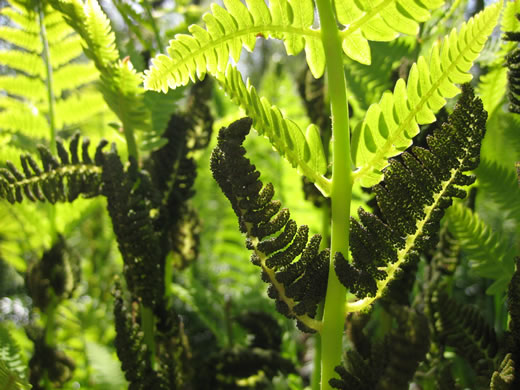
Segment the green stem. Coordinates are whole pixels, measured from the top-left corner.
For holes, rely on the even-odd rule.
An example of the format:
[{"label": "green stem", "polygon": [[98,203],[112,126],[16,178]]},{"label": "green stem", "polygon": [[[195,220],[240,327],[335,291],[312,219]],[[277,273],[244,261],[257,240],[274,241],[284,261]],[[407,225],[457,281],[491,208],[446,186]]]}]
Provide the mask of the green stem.
[{"label": "green stem", "polygon": [[153,17],[151,10],[150,4],[149,4],[148,0],[144,0],[146,1],[143,1],[143,5],[148,17],[152,27],[156,41],[157,45],[157,49],[159,52],[163,52],[164,48],[161,36],[155,20]]},{"label": "green stem", "polygon": [[55,112],[55,98],[53,88],[53,71],[50,57],[50,53],[44,20],[44,13],[42,1],[38,2],[38,15],[40,31],[40,38],[42,42],[42,57],[45,65],[46,75],[45,83],[47,91],[48,105],[48,115],[50,131],[50,149],[52,154],[56,154],[56,135]]},{"label": "green stem", "polygon": [[335,252],[341,252],[346,259],[349,253],[349,223],[352,188],[348,108],[341,42],[333,9],[330,0],[317,0],[318,11],[320,17],[321,37],[325,53],[329,96],[331,105],[333,149],[332,154],[331,225],[331,254],[327,292],[324,305],[323,324],[321,333],[322,351],[321,371],[322,375],[321,390],[330,390],[329,380],[336,375],[333,367],[341,364],[342,346],[345,316],[346,289],[339,281],[334,271],[333,261]]},{"label": "green stem", "polygon": [[154,334],[155,322],[154,315],[152,309],[145,306],[141,304],[141,309],[140,307],[141,315],[141,325],[144,335],[144,341],[148,348],[149,356],[151,365],[155,370],[155,341]]}]

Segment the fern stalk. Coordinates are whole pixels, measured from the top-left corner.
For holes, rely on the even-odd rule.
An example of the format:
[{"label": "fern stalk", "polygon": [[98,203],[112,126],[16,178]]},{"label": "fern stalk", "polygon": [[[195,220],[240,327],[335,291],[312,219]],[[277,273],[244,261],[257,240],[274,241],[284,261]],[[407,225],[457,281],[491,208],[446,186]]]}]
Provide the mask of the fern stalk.
[{"label": "fern stalk", "polygon": [[49,45],[44,20],[44,12],[41,0],[38,4],[38,18],[40,30],[40,36],[42,43],[42,49],[43,47],[42,55],[45,66],[46,74],[46,78],[45,82],[47,91],[48,103],[48,114],[50,133],[50,149],[52,154],[56,155],[56,135],[55,112],[55,98],[53,88],[53,72],[51,63]]},{"label": "fern stalk", "polygon": [[340,364],[342,352],[342,340],[345,314],[344,310],[346,299],[346,289],[339,281],[334,271],[333,259],[336,252],[341,252],[347,259],[349,251],[349,228],[350,206],[352,191],[348,106],[342,56],[342,48],[335,15],[330,0],[317,0],[321,29],[321,37],[325,53],[329,95],[331,107],[332,119],[333,151],[332,155],[331,224],[331,252],[328,282],[323,315],[323,325],[321,333],[321,390],[330,390],[329,380],[335,375],[334,367]]},{"label": "fern stalk", "polygon": [[154,18],[153,19],[151,7],[148,0],[146,0],[142,2],[142,5],[149,19],[155,38],[157,46],[157,51],[160,53],[164,51],[164,47],[160,33],[159,29]]}]

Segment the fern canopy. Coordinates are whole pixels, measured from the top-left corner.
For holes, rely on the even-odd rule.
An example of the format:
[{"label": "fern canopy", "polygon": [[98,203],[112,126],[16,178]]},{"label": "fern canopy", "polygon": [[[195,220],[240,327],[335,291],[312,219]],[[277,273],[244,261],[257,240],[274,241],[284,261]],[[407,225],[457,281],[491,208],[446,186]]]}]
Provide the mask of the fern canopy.
[{"label": "fern canopy", "polygon": [[435,113],[446,104],[446,99],[457,95],[459,91],[455,84],[469,82],[472,77],[468,72],[498,20],[501,8],[501,2],[487,8],[462,26],[458,32],[454,30],[439,44],[434,44],[428,58],[420,57],[410,70],[407,82],[400,78],[395,86],[393,93],[387,92],[383,95],[379,103],[370,106],[362,123],[355,129],[352,142],[352,158],[357,169],[353,179],[365,187],[371,187],[383,179],[382,169],[388,165],[388,159],[401,153],[412,144],[412,138],[419,133],[419,124],[427,124],[435,121]]}]

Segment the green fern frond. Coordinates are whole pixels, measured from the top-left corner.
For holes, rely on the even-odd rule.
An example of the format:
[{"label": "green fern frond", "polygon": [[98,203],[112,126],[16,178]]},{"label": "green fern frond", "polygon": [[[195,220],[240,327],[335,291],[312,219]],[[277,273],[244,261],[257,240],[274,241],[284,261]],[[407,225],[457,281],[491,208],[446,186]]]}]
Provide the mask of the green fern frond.
[{"label": "green fern frond", "polygon": [[484,191],[486,198],[495,201],[501,207],[505,214],[506,219],[513,218],[517,225],[520,226],[520,204],[517,199],[520,199],[520,189],[514,167],[508,169],[496,162],[487,161],[483,159],[480,164],[476,172],[477,177],[479,181],[479,190]]},{"label": "green fern frond", "polygon": [[203,17],[207,29],[194,25],[188,27],[191,35],[179,34],[171,41],[167,50],[168,55],[158,55],[152,61],[152,67],[145,72],[145,88],[165,92],[170,88],[174,88],[202,78],[208,72],[213,75],[219,72],[224,72],[231,56],[235,62],[239,60],[243,46],[251,52],[254,48],[258,36],[283,40],[288,55],[295,55],[305,50],[308,65],[316,79],[324,73],[325,59],[319,31],[313,29],[314,17],[314,6],[312,0],[272,0],[267,7],[265,0],[247,0],[247,7],[238,0],[224,0],[224,9],[213,3],[211,7],[212,13],[206,13]]},{"label": "green fern frond", "polygon": [[30,201],[71,202],[81,194],[85,196],[95,196],[100,194],[101,188],[101,165],[103,161],[102,149],[108,142],[103,140],[96,148],[95,161],[89,156],[88,148],[90,143],[86,137],[81,146],[81,159],[78,153],[79,134],[77,132],[70,143],[69,152],[65,149],[61,141],[57,141],[59,161],[51,154],[47,148],[40,146],[38,148],[43,166],[43,170],[29,153],[20,157],[23,173],[8,161],[7,168],[0,168],[0,198],[6,199],[11,203],[22,202],[25,195]]},{"label": "green fern frond", "polygon": [[246,86],[242,80],[242,76],[235,67],[229,64],[226,72],[217,74],[217,79],[229,96],[242,107],[252,119],[254,128],[262,135],[266,136],[281,155],[289,161],[293,167],[297,167],[300,171],[326,193],[329,193],[329,181],[323,176],[326,172],[327,166],[323,148],[318,128],[314,125],[309,125],[305,133],[301,130],[295,122],[285,118],[281,111],[264,97],[260,98],[255,89],[248,81]]},{"label": "green fern frond", "polygon": [[30,137],[39,138],[44,134],[48,128],[48,123],[45,117],[40,112],[36,106],[30,102],[24,102],[18,99],[0,98],[0,108],[6,108],[0,111],[0,123],[2,123],[2,133],[7,133],[11,134],[18,133],[22,128],[24,134]]},{"label": "green fern frond", "polygon": [[334,0],[338,21],[346,27],[341,33],[343,52],[354,60],[367,65],[371,64],[371,53],[368,41],[390,41],[394,39],[401,33],[415,36],[419,31],[419,22],[423,22],[429,19],[431,10],[435,10],[444,4],[444,0],[414,0],[410,1],[398,0],[384,0],[380,1],[362,0],[354,2],[347,2],[340,0]]},{"label": "green fern frond", "polygon": [[487,294],[501,294],[506,290],[514,270],[514,257],[513,250],[508,243],[481,220],[479,216],[468,208],[456,203],[446,213],[448,229],[460,243],[462,249],[466,254],[472,263],[473,269],[482,277],[493,279],[494,283],[487,290]]},{"label": "green fern frond", "polygon": [[[27,382],[27,373],[26,364],[23,363],[20,354],[20,349],[10,334],[8,328],[4,325],[0,324],[0,362],[1,366],[0,373],[0,388],[5,389],[23,389],[30,388]],[[8,387],[9,384],[14,387]]]},{"label": "green fern frond", "polygon": [[[106,109],[101,103],[101,95],[90,94],[89,100],[92,104],[88,111],[89,117],[79,115],[77,123],[69,112],[55,111],[55,105],[67,106],[69,97],[74,100],[84,92],[84,87],[98,78],[98,72],[88,63],[81,62],[82,48],[80,38],[65,22],[61,14],[46,5],[40,15],[37,9],[26,8],[35,4],[11,1],[8,6],[2,8],[0,12],[8,18],[8,25],[0,30],[0,37],[6,44],[0,54],[0,64],[7,66],[11,70],[0,77],[0,88],[9,94],[1,99],[0,105],[3,109],[0,113],[1,129],[10,133],[19,133],[42,139],[48,139],[48,134],[58,130],[62,130],[65,123],[76,126],[86,119],[90,119]],[[45,49],[48,45],[48,53]]]},{"label": "green fern frond", "polygon": [[462,26],[458,34],[454,29],[440,45],[436,44],[432,47],[429,58],[420,57],[417,63],[412,66],[406,84],[403,79],[399,79],[392,93],[386,92],[379,103],[370,106],[362,123],[355,130],[352,143],[352,154],[354,163],[357,168],[353,175],[353,179],[365,187],[370,187],[378,183],[383,177],[381,170],[388,164],[388,158],[399,154],[412,144],[412,138],[419,133],[419,124],[432,123],[436,119],[434,114],[447,103],[445,99],[456,95],[460,91],[454,84],[469,82],[472,77],[468,72],[498,20],[502,3],[500,2],[487,8]]},{"label": "green fern frond", "polygon": [[495,110],[501,107],[507,90],[507,68],[500,65],[497,65],[489,70],[489,72],[482,76],[478,85],[477,92],[484,104],[484,109],[488,112],[490,117],[492,116]]},{"label": "green fern frond", "polygon": [[115,62],[119,58],[119,54],[115,45],[115,34],[111,29],[109,20],[100,7],[96,0],[88,0],[84,3],[80,0],[51,0],[50,2],[54,7],[65,15],[67,23],[82,37],[86,44],[85,52],[88,57],[93,60],[99,70],[105,69]]},{"label": "green fern frond", "polygon": [[383,295],[387,286],[400,271],[400,266],[417,258],[419,252],[432,246],[444,211],[451,203],[454,197],[465,197],[465,192],[461,187],[470,184],[476,179],[463,173],[476,168],[480,151],[480,145],[485,132],[486,114],[479,99],[475,97],[470,85],[465,84],[460,98],[455,109],[446,123],[431,136],[427,138],[428,149],[413,147],[410,152],[403,153],[400,160],[392,159],[389,166],[385,169],[385,179],[374,188],[376,199],[384,221],[360,208],[359,215],[360,221],[351,218],[351,249],[353,262],[349,263],[341,255],[336,255],[335,267],[339,280],[357,296],[364,299],[347,304],[347,311],[356,311],[364,308]]},{"label": "green fern frond", "polygon": [[[136,71],[128,58],[119,59],[119,53],[115,45],[115,35],[110,26],[110,21],[101,8],[96,0],[89,0],[84,3],[80,0],[51,0],[51,4],[66,15],[66,21],[86,41],[85,54],[93,60],[101,75],[100,89],[108,105],[121,121],[121,126],[126,138],[129,154],[137,158],[139,150],[147,151],[156,150],[167,142],[161,136],[165,129],[167,122],[163,121],[152,121],[152,112],[145,103],[145,92],[142,86],[143,81],[141,73]],[[140,144],[138,149],[134,133],[142,136],[137,140]],[[163,127],[157,128],[151,125],[159,123]]]},{"label": "green fern frond", "polygon": [[120,60],[106,71],[101,74],[101,82],[99,87],[108,105],[121,121],[124,131],[131,131],[136,130],[143,131],[143,134],[150,133],[151,129],[151,122],[150,113],[147,109],[144,103],[144,91],[140,86],[142,83],[142,76],[134,68],[132,64],[128,59]]}]

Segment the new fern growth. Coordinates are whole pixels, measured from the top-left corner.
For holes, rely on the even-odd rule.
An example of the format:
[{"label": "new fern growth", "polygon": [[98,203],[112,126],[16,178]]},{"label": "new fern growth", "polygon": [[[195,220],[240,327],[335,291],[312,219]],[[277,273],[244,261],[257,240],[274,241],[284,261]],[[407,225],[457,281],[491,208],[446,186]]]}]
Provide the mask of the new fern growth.
[{"label": "new fern growth", "polygon": [[[342,55],[368,65],[371,61],[369,41],[392,41],[399,33],[416,35],[420,23],[430,18],[430,10],[440,7],[441,1],[386,1],[378,3],[317,0],[315,8],[310,0],[272,0],[268,5],[262,0],[248,0],[245,5],[237,0],[226,0],[223,7],[214,4],[203,18],[206,28],[196,25],[189,28],[191,35],[179,34],[170,43],[166,55],[161,54],[152,59],[152,67],[145,72],[145,88],[164,92],[204,77],[208,72],[216,78],[230,97],[244,108],[251,119],[243,119],[222,130],[211,162],[213,174],[237,214],[241,231],[247,235],[247,247],[255,252],[251,261],[262,268],[264,280],[270,283],[269,293],[282,313],[295,318],[307,328],[319,330],[322,341],[322,389],[330,389],[329,381],[334,375],[333,367],[339,364],[345,313],[367,307],[384,293],[387,285],[399,274],[401,266],[418,255],[418,251],[431,245],[444,209],[451,205],[451,196],[464,197],[461,187],[473,181],[462,173],[476,167],[486,119],[482,106],[467,86],[449,123],[429,141],[429,150],[416,148],[400,156],[401,162],[389,158],[399,155],[411,146],[413,137],[419,133],[419,125],[435,121],[435,113],[460,91],[456,84],[469,82],[472,77],[468,72],[498,20],[502,4],[492,5],[432,46],[428,54],[412,65],[407,81],[399,78],[392,92],[385,92],[379,103],[373,104],[353,132],[351,153],[347,95]],[[305,133],[266,100],[259,97],[254,87],[243,82],[240,74],[229,62],[231,56],[236,63],[240,58],[242,46],[250,51],[254,49],[257,37],[281,39],[289,56],[305,51],[307,65],[316,79],[326,71],[332,118],[331,158],[326,156],[318,128],[312,124]],[[264,187],[254,166],[244,157],[245,151],[240,145],[251,124],[295,167],[331,199],[331,252],[318,252],[319,238],[315,236],[308,241],[308,229],[296,225],[278,202],[272,201],[274,191],[270,185]],[[349,222],[352,187],[355,182],[367,187],[375,186],[385,222],[364,211],[360,211],[360,222],[352,220],[352,247],[349,246]],[[358,301],[346,303],[346,287],[358,297]],[[322,302],[325,294],[323,317],[317,316],[316,306]],[[327,175],[327,161],[332,165],[332,176]]]}]

